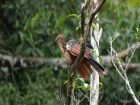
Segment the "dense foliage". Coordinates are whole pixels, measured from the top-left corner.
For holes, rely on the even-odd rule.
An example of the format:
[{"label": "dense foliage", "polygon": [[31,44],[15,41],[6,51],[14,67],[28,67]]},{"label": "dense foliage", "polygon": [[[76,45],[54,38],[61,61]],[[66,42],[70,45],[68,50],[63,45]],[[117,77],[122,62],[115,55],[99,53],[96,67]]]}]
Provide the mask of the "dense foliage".
[{"label": "dense foliage", "polygon": [[[7,0],[3,0],[0,4],[0,52],[3,53],[15,56],[37,56],[46,58],[49,57],[61,57],[60,52],[56,44],[55,39],[58,33],[64,33],[68,39],[79,36],[79,31],[77,29],[79,22],[79,18],[77,18],[80,12],[80,6],[83,1],[77,0],[15,0],[11,1]],[[30,70],[31,69],[17,71],[13,78],[9,78],[4,72],[0,71],[0,105],[64,105],[66,94],[64,81],[66,81],[67,71],[46,66],[40,69]],[[113,44],[114,48],[118,51],[120,51],[128,47],[134,43],[140,41],[140,7],[139,9],[140,3],[138,0],[128,0],[130,1],[122,0],[107,0],[107,1],[99,15],[100,17],[100,24],[103,28],[104,32],[100,45],[100,51],[101,55],[107,55],[109,48],[109,38],[118,35]],[[128,105],[132,105],[133,101],[127,91],[123,81],[122,80],[113,68],[108,68],[109,76],[100,80],[103,85],[100,91],[101,92],[100,105],[112,105],[116,104],[121,105],[126,103]],[[140,78],[139,73],[134,72],[130,72],[128,75],[132,86],[138,98],[140,98]],[[140,51],[136,51],[132,61],[139,63],[140,61]],[[88,93],[88,90],[76,89],[75,94],[77,91],[80,98],[82,95],[78,91],[80,90],[84,93]],[[85,98],[80,105],[88,105],[88,100]]]}]

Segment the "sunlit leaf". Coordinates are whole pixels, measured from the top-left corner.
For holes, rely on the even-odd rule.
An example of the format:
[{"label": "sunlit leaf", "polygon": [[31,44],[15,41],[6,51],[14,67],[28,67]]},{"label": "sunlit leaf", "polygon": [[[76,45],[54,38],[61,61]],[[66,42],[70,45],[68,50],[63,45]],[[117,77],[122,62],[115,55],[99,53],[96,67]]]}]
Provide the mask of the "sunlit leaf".
[{"label": "sunlit leaf", "polygon": [[69,17],[74,17],[79,20],[80,16],[76,14],[71,14],[67,15],[67,19]]}]

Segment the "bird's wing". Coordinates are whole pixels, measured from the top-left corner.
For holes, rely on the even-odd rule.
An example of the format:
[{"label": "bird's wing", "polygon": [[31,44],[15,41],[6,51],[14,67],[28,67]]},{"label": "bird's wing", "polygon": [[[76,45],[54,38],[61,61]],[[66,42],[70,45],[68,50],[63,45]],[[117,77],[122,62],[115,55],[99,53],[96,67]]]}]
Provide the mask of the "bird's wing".
[{"label": "bird's wing", "polygon": [[92,49],[93,49],[93,46],[89,43],[86,44],[87,48]]},{"label": "bird's wing", "polygon": [[[71,54],[74,56],[78,56],[80,53],[80,49],[81,49],[79,41],[78,41],[74,39],[71,40],[66,43],[66,50]],[[86,47],[85,53],[84,56],[86,58],[92,57],[90,56],[92,55],[90,49]]]},{"label": "bird's wing", "polygon": [[[87,41],[86,46],[87,48],[92,49],[93,49],[93,46],[88,42]],[[81,41],[77,40],[79,44],[81,43],[79,42]]]},{"label": "bird's wing", "polygon": [[[84,56],[84,60],[88,61],[95,69],[96,70],[98,71],[100,75],[107,75],[107,73],[103,67],[96,61],[93,59],[90,49],[86,47],[86,48]],[[76,40],[71,40],[67,42],[66,45],[66,49],[68,52],[69,53],[73,56],[78,56],[80,53],[80,43]]]}]

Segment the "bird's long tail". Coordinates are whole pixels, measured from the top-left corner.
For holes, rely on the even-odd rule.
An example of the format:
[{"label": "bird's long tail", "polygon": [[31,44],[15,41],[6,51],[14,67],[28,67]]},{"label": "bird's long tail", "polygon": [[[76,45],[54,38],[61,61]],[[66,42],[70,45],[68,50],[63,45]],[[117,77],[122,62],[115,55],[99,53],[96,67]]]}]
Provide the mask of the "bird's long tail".
[{"label": "bird's long tail", "polygon": [[82,62],[79,67],[78,71],[81,76],[86,80],[88,79],[89,75],[90,74],[92,70],[91,70],[90,66],[89,66],[84,62]]},{"label": "bird's long tail", "polygon": [[88,60],[89,62],[100,75],[100,76],[104,76],[108,74],[107,73],[103,67],[96,61],[92,58],[89,58]]}]

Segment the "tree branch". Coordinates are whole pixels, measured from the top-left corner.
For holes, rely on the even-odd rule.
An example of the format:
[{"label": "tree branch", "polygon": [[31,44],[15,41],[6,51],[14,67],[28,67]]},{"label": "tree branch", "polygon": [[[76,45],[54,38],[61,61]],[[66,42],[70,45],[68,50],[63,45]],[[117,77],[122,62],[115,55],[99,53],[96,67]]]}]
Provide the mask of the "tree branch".
[{"label": "tree branch", "polygon": [[[1,53],[0,54],[0,67],[1,67],[3,71],[8,73],[8,67],[10,66],[12,67],[13,65],[13,71],[15,71],[23,69],[38,69],[43,66],[47,65],[52,67],[53,68],[57,70],[60,68],[64,68],[65,69],[67,68],[67,64],[68,64],[65,59],[59,58],[48,58],[34,57],[30,57],[16,56],[12,56],[11,52],[10,55],[6,53],[7,54]],[[121,55],[120,54],[122,55],[122,53],[128,51],[128,53],[127,54],[133,51],[131,50],[134,50],[133,47],[134,45],[136,48],[136,50],[140,49],[140,42],[134,44],[133,45],[126,49],[120,52],[118,52],[118,56],[119,58],[123,56],[119,56]],[[140,72],[140,64],[138,63],[129,63],[128,68],[127,66],[128,71],[133,71]],[[107,67],[113,67],[110,56],[108,55],[104,56],[101,56],[101,57],[103,61],[103,65],[105,65]],[[123,62],[122,65],[125,69],[126,65],[125,62],[124,64]],[[115,56],[114,54],[113,57]],[[6,50],[5,52],[7,52]],[[117,63],[116,61],[115,63]],[[127,50],[128,49],[130,50]]]},{"label": "tree branch", "polygon": [[87,39],[88,35],[89,34],[85,33],[85,17],[84,13],[87,8],[90,1],[91,0],[86,0],[83,6],[82,5],[81,14],[81,41],[80,42],[81,46],[80,53],[74,62],[74,63],[70,65],[69,70],[68,77],[67,92],[67,105],[70,105],[71,104],[71,100],[73,85],[73,78],[75,73],[73,72],[76,71],[76,70],[78,66],[81,62],[83,58],[86,48],[86,44],[88,37]]},{"label": "tree branch", "polygon": [[[98,104],[99,94],[99,76],[98,72],[94,70],[93,73],[92,75],[91,73],[90,84],[90,105],[96,105]],[[91,39],[91,43],[95,51],[96,55],[99,55],[99,49],[98,51],[99,46],[99,42],[102,34],[102,29],[99,28],[99,24],[97,22],[95,23],[97,27],[98,28],[94,29],[92,28],[90,32]],[[96,15],[102,7],[105,2],[105,0],[101,0],[103,1],[101,3],[97,3],[93,0],[92,2],[95,4],[96,4],[94,9],[93,10],[92,12],[91,10],[91,15],[89,21],[89,27],[91,27],[93,22],[93,18],[94,19]],[[99,58],[97,56],[96,60],[99,62]]]},{"label": "tree branch", "polygon": [[[94,16],[98,13],[102,6],[105,0],[104,0],[98,5],[97,3],[97,5],[93,11],[92,11],[89,21],[87,25],[85,24],[85,11],[90,3],[90,0],[86,0],[83,6],[82,5],[81,14],[81,43],[80,41],[81,45],[80,54],[79,54],[74,63],[70,66],[68,76],[68,83],[67,88],[68,86],[67,91],[67,105],[70,105],[71,101],[71,97],[72,89],[73,81],[74,73],[73,73],[77,68],[78,66],[81,62],[83,58],[86,48],[86,43],[89,37],[88,36],[90,35],[90,31]],[[86,25],[86,27],[84,26]]]},{"label": "tree branch", "polygon": [[[137,98],[133,90],[134,89],[132,89],[130,84],[126,73],[126,69],[128,64],[132,58],[134,54],[135,50],[135,47],[133,47],[133,51],[134,50],[129,60],[128,61],[128,62],[125,69],[123,67],[121,64],[120,60],[117,60],[118,66],[120,67],[117,67],[117,66],[114,62],[115,59],[115,62],[118,57],[118,55],[114,49],[113,50],[112,43],[112,38],[110,41],[110,52],[111,60],[118,73],[124,81],[126,85],[127,90],[130,94],[133,99],[137,105],[140,105],[140,103]],[[115,57],[113,57],[113,52],[115,55]]]},{"label": "tree branch", "polygon": [[[129,47],[123,50],[124,51],[117,52],[118,58],[122,59],[123,58],[127,57],[129,54],[129,53],[133,52],[134,49],[138,50],[139,48],[140,50],[140,42],[136,42],[138,43],[135,43]],[[107,56],[102,56],[103,62],[104,60],[104,65],[111,67],[112,67],[112,64],[110,55],[105,55]],[[134,67],[139,68],[139,66],[138,65],[134,65],[133,66],[129,66],[129,67],[133,67],[136,68]],[[113,54],[112,57],[115,57],[115,54]],[[124,65],[123,65],[124,67],[126,66]]]},{"label": "tree branch", "polygon": [[93,22],[93,18],[94,19],[96,14],[100,11],[103,6],[103,4],[104,4],[106,0],[102,0],[102,2],[101,3],[97,3],[96,7],[95,8],[94,10],[93,8],[93,12],[92,10],[91,15],[89,21],[89,26],[90,28]]}]

